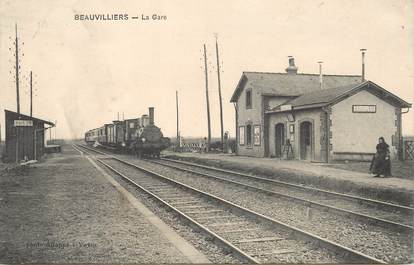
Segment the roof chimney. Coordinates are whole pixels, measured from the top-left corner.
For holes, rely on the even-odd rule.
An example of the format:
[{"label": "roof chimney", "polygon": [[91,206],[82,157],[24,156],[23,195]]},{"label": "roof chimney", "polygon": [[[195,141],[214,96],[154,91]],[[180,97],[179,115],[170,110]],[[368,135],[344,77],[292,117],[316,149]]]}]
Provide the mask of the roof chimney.
[{"label": "roof chimney", "polygon": [[322,66],[323,61],[322,63],[322,61],[318,61],[319,67],[319,77],[320,89],[324,88],[323,87],[323,81]]},{"label": "roof chimney", "polygon": [[297,74],[298,67],[295,66],[295,64],[293,56],[288,56],[289,60],[289,66],[285,69],[288,74]]},{"label": "roof chimney", "polygon": [[366,49],[360,49],[360,50],[362,53],[362,82],[366,81],[365,80],[365,53]]}]

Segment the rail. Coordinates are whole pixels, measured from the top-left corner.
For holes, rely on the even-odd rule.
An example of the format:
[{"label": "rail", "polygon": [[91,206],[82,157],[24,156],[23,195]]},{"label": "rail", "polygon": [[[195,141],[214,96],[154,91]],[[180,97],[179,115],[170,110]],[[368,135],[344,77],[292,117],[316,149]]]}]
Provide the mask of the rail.
[{"label": "rail", "polygon": [[[369,215],[349,210],[344,209],[329,205],[306,199],[301,198],[263,188],[222,177],[217,176],[207,173],[197,171],[180,167],[173,165],[164,163],[154,160],[150,161],[150,162],[175,169],[181,171],[199,175],[208,178],[236,185],[241,186],[248,189],[268,194],[272,196],[280,197],[306,205],[309,205],[313,207],[328,211],[345,216],[350,216],[359,220],[366,221],[378,224],[386,228],[392,227],[398,231],[410,233],[414,232],[414,226],[404,224],[374,216]],[[263,182],[263,179],[266,183],[270,182],[266,179],[253,177],[251,178]]]},{"label": "rail", "polygon": [[[351,261],[355,261],[365,263],[384,263],[383,261],[367,255],[334,242],[320,237],[300,229],[294,227],[246,208],[208,193],[199,190],[180,182],[176,181],[157,173],[139,166],[126,161],[114,156],[109,156],[108,158],[112,159],[157,178],[182,188],[198,194],[203,197],[212,200],[229,208],[233,211],[241,213],[246,216],[256,219],[261,222],[267,223],[273,226],[277,229],[286,229],[291,231],[296,237],[306,241],[310,241],[316,243],[320,246],[333,251],[343,256],[345,256]],[[253,258],[244,257],[249,261],[254,263],[258,261]],[[100,159],[98,161],[106,163]],[[224,242],[218,238],[215,239]],[[131,183],[127,178],[126,180]],[[248,256],[250,255],[244,253]],[[189,218],[183,217],[187,219]]]}]

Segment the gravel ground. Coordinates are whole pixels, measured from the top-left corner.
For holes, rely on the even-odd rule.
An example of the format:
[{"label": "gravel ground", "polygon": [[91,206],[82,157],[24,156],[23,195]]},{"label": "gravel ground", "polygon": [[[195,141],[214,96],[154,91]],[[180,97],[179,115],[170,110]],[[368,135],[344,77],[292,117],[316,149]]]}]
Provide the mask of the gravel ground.
[{"label": "gravel ground", "polygon": [[184,263],[188,261],[154,226],[146,221],[129,203],[92,165],[69,146],[64,153],[51,155],[46,162],[37,164],[27,168],[23,168],[5,173],[0,178],[0,263],[126,263],[147,262],[156,263],[169,262]]},{"label": "gravel ground", "polygon": [[412,250],[413,240],[411,236],[390,231],[380,227],[366,224],[324,212],[314,209],[309,210],[305,206],[287,201],[283,199],[279,199],[263,194],[246,190],[237,186],[203,178],[195,175],[171,169],[151,163],[130,158],[128,159],[133,162],[149,169],[166,175],[169,177],[223,198],[271,217],[304,230],[309,231],[322,237],[339,243],[346,246],[390,263],[406,263],[412,260],[413,248]]},{"label": "gravel ground", "polygon": [[[354,200],[344,199],[338,199],[338,197],[334,197],[318,193],[313,193],[310,191],[306,191],[295,188],[290,188],[288,187],[254,179],[245,178],[240,176],[227,173],[223,173],[215,171],[177,163],[169,161],[159,161],[165,164],[176,166],[198,172],[203,173],[211,174],[218,177],[238,182],[263,189],[270,190],[279,193],[328,205],[376,217],[392,221],[401,223],[412,226],[414,222],[414,216],[409,214],[396,211],[392,212],[388,209],[379,209],[376,207],[369,204],[362,204]],[[269,176],[268,179],[272,179]]]},{"label": "gravel ground", "polygon": [[[294,240],[290,238],[290,231],[281,229],[275,230],[257,222],[257,220],[251,220],[241,216],[237,216],[227,210],[217,215],[227,216],[233,215],[231,219],[225,219],[220,222],[221,226],[212,226],[212,224],[218,224],[217,220],[212,219],[200,221],[205,225],[214,231],[218,232],[222,237],[225,230],[222,223],[243,223],[243,225],[235,226],[226,226],[227,230],[257,228],[261,229],[259,233],[256,231],[251,234],[247,233],[236,233],[225,237],[240,247],[244,251],[257,254],[269,252],[277,250],[286,250],[286,254],[278,254],[263,256],[259,256],[260,261],[265,262],[280,262],[284,263],[288,262],[299,263],[340,263],[346,261],[338,257],[335,253],[317,247],[309,242]],[[124,165],[119,162],[104,160],[106,162],[138,183],[150,189],[155,185],[160,185],[161,181],[158,180],[150,181],[152,178],[137,170]],[[174,194],[185,197],[191,197],[191,200],[202,200],[196,205],[202,207],[201,209],[197,208],[196,210],[207,209],[224,209],[221,207],[218,208],[209,201],[193,195],[191,193],[180,191],[176,189],[164,189],[162,197],[170,197]],[[262,236],[283,238],[282,240],[263,243],[235,243],[241,239],[264,237]],[[202,220],[198,217],[204,217],[211,216],[211,214],[188,214],[197,220]],[[188,212],[194,211],[194,209],[183,209],[183,206],[181,210]],[[219,263],[223,263],[223,259],[219,259]],[[155,187],[154,190],[163,190]],[[168,219],[166,222],[169,223]]]}]

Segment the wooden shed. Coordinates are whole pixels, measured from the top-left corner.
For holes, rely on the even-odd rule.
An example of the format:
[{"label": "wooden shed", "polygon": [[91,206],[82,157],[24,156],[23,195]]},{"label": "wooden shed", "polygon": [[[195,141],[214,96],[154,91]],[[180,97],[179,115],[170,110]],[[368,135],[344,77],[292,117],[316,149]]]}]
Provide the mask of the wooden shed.
[{"label": "wooden shed", "polygon": [[[23,160],[38,160],[45,152],[45,130],[52,128],[55,125],[51,122],[10,111],[5,109],[5,119],[6,123],[5,133],[6,131],[5,140],[5,162],[17,162]],[[48,124],[48,128],[44,126]]]}]

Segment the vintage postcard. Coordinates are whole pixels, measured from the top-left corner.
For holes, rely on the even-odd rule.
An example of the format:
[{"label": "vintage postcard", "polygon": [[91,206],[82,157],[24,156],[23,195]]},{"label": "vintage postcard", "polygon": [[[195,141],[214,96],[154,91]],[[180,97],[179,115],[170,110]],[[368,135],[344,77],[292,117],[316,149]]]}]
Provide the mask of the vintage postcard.
[{"label": "vintage postcard", "polygon": [[254,263],[291,264],[412,263],[414,246],[414,116],[412,106],[414,99],[414,2],[410,0],[308,0],[231,0],[227,1],[183,0],[57,0],[0,0],[0,264],[145,263]]}]

